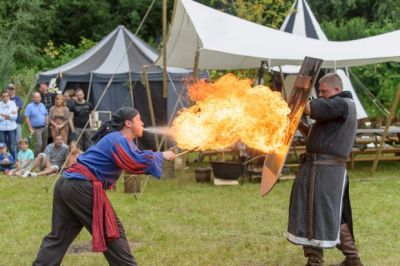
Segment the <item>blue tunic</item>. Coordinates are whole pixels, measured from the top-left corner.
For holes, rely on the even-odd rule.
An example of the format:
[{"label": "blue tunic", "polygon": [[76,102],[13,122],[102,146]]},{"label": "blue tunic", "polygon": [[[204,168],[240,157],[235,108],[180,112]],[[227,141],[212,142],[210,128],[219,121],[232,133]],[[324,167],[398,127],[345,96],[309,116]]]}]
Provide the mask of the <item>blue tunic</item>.
[{"label": "blue tunic", "polygon": [[[120,131],[116,131],[108,134],[102,138],[99,142],[92,146],[84,153],[78,156],[77,162],[85,166],[95,175],[97,179],[101,181],[106,188],[114,184],[121,174],[122,170],[124,170],[129,173],[138,174],[150,174],[157,178],[160,178],[162,170],[163,160],[163,156],[162,152],[144,151],[139,150],[132,140],[125,136]],[[80,173],[73,173],[63,172],[63,178],[82,179],[88,179]]]}]

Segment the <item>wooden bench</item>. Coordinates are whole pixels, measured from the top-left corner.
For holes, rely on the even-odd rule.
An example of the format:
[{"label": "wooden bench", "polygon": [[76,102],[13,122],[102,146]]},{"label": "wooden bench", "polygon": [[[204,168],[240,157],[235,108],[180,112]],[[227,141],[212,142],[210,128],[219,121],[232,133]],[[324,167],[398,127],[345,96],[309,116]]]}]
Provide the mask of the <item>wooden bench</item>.
[{"label": "wooden bench", "polygon": [[[374,161],[376,157],[377,151],[378,153],[378,148],[368,148],[364,150],[360,150],[355,148],[353,148],[350,158],[351,169],[354,169],[354,165],[356,161]],[[379,161],[391,161],[400,160],[400,148],[396,147],[385,147],[382,149],[382,153],[379,159]]]},{"label": "wooden bench", "polygon": [[[360,161],[375,161],[376,155],[378,148],[369,148],[362,150],[357,148],[353,148],[349,160],[349,162],[351,169],[354,169],[355,162]],[[298,146],[294,148],[291,147],[286,161],[284,166],[291,168],[299,167],[298,156],[305,152],[305,146]],[[382,151],[379,161],[393,161],[400,160],[400,147],[385,147]],[[289,158],[294,155],[296,158]]]}]

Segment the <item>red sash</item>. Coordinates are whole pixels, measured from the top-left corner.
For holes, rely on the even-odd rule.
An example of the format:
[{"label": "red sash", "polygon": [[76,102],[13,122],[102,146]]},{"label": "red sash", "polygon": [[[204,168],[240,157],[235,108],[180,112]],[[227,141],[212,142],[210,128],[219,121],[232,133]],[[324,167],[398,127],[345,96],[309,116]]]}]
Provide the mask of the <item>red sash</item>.
[{"label": "red sash", "polygon": [[72,173],[79,173],[86,177],[90,181],[92,182],[93,192],[93,201],[92,224],[92,252],[103,252],[107,249],[106,245],[106,241],[118,239],[119,237],[119,233],[113,209],[105,191],[102,184],[95,176],[87,167],[83,165],[78,163],[73,163],[65,172]]}]

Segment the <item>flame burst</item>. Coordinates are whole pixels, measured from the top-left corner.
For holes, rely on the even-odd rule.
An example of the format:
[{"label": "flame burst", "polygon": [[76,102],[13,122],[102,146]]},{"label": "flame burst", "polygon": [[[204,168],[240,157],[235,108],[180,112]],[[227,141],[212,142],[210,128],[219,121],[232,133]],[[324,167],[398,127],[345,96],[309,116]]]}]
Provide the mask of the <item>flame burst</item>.
[{"label": "flame burst", "polygon": [[287,115],[291,112],[286,103],[282,98],[280,93],[272,91],[266,86],[251,87],[252,83],[249,79],[239,80],[234,74],[227,74],[214,83],[209,83],[202,80],[195,83],[189,89],[189,96],[196,104],[188,109],[183,109],[175,119],[173,123],[173,134],[178,146],[185,149],[207,150],[212,149],[221,149],[230,147],[241,141],[249,147],[266,153],[274,151],[282,145],[289,123]]}]

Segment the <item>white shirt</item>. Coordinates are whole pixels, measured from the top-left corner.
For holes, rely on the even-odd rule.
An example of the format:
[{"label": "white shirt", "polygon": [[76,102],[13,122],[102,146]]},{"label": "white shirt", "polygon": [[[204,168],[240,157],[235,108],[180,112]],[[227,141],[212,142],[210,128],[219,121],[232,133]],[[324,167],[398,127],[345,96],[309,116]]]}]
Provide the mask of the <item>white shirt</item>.
[{"label": "white shirt", "polygon": [[10,100],[6,103],[3,101],[0,102],[0,114],[5,114],[9,115],[11,119],[6,119],[2,116],[0,115],[0,131],[10,131],[16,129],[17,127],[16,121],[17,117],[17,108],[16,103]]}]

